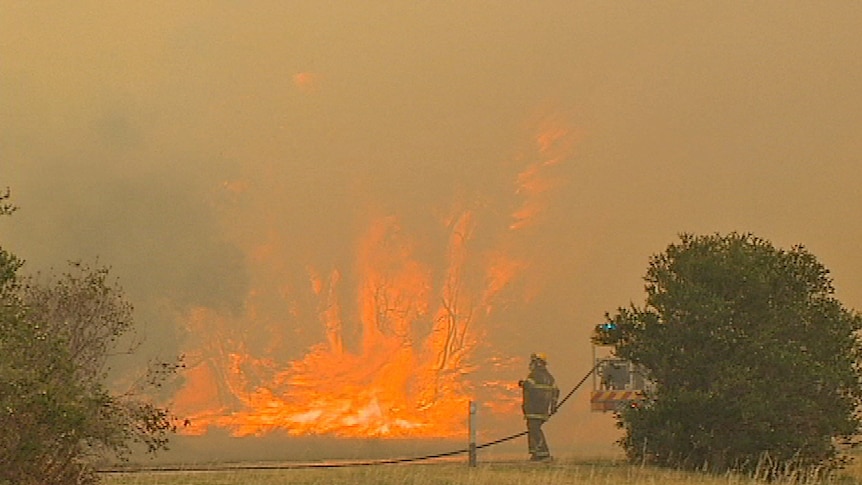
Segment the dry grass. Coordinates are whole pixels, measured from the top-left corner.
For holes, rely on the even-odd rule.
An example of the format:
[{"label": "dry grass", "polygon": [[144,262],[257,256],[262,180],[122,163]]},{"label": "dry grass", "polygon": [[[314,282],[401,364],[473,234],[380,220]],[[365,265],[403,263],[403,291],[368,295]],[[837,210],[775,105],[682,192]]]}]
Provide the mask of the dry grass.
[{"label": "dry grass", "polygon": [[[719,476],[634,466],[608,460],[591,462],[577,461],[559,461],[548,464],[532,464],[525,462],[480,463],[477,468],[469,468],[463,463],[443,463],[371,466],[367,467],[287,470],[247,470],[158,472],[107,474],[103,477],[105,485],[230,485],[234,484],[255,485],[293,484],[304,485],[321,484],[334,485],[344,484],[357,485],[446,485],[450,484],[469,485],[538,485],[542,484],[639,485],[744,485],[765,483],[751,477],[727,474]],[[862,466],[854,465],[829,482],[841,484],[858,484],[862,475]],[[812,483],[809,479],[802,483]]]}]

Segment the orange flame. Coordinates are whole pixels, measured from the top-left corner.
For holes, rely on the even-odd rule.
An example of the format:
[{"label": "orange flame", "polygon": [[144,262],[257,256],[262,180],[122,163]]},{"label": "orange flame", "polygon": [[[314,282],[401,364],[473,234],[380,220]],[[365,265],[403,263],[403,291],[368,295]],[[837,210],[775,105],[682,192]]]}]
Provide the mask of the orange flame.
[{"label": "orange flame", "polygon": [[548,175],[551,168],[565,160],[572,153],[575,136],[572,132],[558,121],[550,120],[544,122],[542,127],[534,139],[536,152],[539,157],[517,176],[517,192],[523,196],[523,205],[512,215],[515,220],[510,226],[510,230],[518,230],[533,224],[537,216],[545,210],[549,203],[548,194],[558,183]]},{"label": "orange flame", "polygon": [[295,86],[300,90],[304,92],[312,92],[316,89],[318,76],[311,72],[300,72],[293,75],[292,79]]},{"label": "orange flame", "polygon": [[[483,366],[488,372],[502,374],[517,361],[508,358],[479,362],[474,355],[480,341],[488,341],[483,324],[493,316],[494,303],[505,288],[529,268],[525,262],[500,249],[479,255],[471,245],[476,228],[474,211],[461,210],[444,222],[447,238],[444,267],[439,271],[416,256],[415,244],[393,215],[376,219],[359,240],[355,250],[357,283],[355,291],[359,337],[355,345],[347,345],[340,296],[344,295],[342,271],[334,269],[325,274],[309,267],[308,293],[317,300],[317,313],[326,340],[311,347],[303,358],[284,364],[273,358],[258,358],[248,351],[247,336],[239,329],[269,323],[258,311],[256,290],[248,293],[246,315],[229,316],[208,308],[194,308],[183,319],[191,334],[203,336],[197,349],[191,352],[184,387],[174,397],[176,410],[191,423],[182,430],[187,434],[204,434],[212,426],[227,428],[235,435],[261,435],[278,429],[293,435],[323,434],[341,437],[451,437],[463,435],[467,402],[484,393],[490,410],[511,415],[519,410],[519,394],[513,379],[475,381],[475,371]],[[525,199],[508,230],[513,231],[532,223],[547,201],[550,185],[545,168],[566,158],[559,147],[568,132],[556,126],[537,136],[537,160],[517,176],[518,193]],[[271,244],[249,249],[250,262],[279,269],[281,260]],[[283,324],[271,323],[276,335]],[[277,353],[277,339],[269,347]]]}]

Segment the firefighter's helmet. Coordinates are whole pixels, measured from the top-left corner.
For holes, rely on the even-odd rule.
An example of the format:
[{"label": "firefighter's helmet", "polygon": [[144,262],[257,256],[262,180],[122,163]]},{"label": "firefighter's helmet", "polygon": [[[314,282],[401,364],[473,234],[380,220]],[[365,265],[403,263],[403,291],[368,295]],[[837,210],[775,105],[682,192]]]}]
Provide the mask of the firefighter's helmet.
[{"label": "firefighter's helmet", "polygon": [[545,353],[541,352],[539,352],[531,354],[531,361],[536,362],[538,362],[542,364],[547,364],[547,357]]}]

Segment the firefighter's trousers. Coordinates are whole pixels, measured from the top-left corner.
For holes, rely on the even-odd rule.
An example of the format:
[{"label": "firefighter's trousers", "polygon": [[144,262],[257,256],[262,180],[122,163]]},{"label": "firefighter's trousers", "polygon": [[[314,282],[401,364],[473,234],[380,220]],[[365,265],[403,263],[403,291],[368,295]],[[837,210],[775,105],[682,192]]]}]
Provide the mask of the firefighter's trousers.
[{"label": "firefighter's trousers", "polygon": [[542,429],[542,425],[547,420],[538,418],[527,418],[528,444],[531,459],[538,460],[549,458],[550,454],[546,440]]}]

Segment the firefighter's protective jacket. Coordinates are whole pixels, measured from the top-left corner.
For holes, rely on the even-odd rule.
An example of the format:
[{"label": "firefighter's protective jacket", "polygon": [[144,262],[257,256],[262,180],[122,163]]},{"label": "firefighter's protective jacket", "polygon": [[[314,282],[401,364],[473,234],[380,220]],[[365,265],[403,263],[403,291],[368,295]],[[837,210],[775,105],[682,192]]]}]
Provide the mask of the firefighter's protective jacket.
[{"label": "firefighter's protective jacket", "polygon": [[525,418],[530,419],[538,419],[547,420],[556,410],[557,401],[559,396],[559,389],[555,386],[555,382],[553,377],[544,365],[537,365],[532,368],[526,380],[522,381],[521,385],[523,390],[523,401],[522,408]]}]

